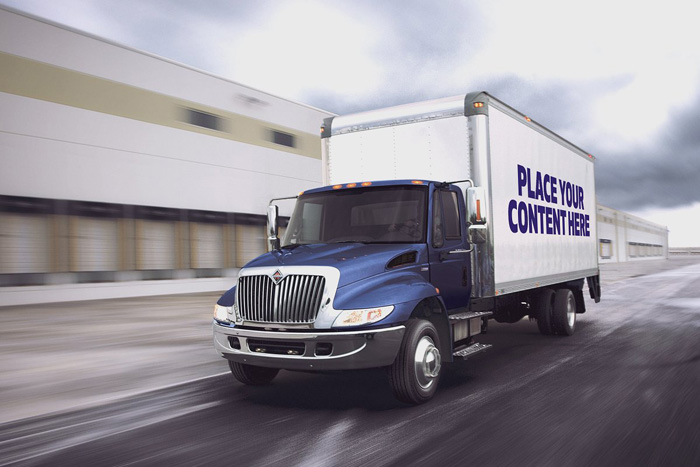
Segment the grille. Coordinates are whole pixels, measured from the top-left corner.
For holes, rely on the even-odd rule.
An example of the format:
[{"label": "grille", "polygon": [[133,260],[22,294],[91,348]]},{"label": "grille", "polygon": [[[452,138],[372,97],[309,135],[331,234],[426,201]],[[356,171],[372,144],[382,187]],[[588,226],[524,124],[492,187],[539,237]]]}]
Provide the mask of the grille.
[{"label": "grille", "polygon": [[312,323],[315,319],[320,307],[326,280],[323,276],[299,275],[288,275],[277,286],[270,277],[263,275],[256,275],[254,276],[244,276],[240,278],[237,290],[238,309],[243,320],[248,321],[274,323]]}]

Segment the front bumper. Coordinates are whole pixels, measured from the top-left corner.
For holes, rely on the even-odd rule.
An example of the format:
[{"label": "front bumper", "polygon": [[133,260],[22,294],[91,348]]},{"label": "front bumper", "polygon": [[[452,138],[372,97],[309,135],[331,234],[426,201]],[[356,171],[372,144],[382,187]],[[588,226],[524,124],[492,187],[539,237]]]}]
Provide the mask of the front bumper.
[{"label": "front bumper", "polygon": [[290,332],[247,329],[222,325],[213,322],[214,346],[221,356],[231,361],[258,366],[292,370],[311,370],[315,371],[359,369],[388,366],[394,362],[403,338],[405,326],[401,325],[388,328],[345,332],[321,331]]}]

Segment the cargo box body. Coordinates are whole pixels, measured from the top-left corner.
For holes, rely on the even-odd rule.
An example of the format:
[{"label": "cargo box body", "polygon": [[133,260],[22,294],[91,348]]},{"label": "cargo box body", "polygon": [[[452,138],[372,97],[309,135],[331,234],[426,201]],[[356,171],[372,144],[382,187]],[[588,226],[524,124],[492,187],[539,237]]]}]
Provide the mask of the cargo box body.
[{"label": "cargo box body", "polygon": [[472,298],[492,297],[598,275],[594,157],[500,101],[483,92],[366,112],[328,119],[323,140],[324,183],[328,185],[376,180],[426,179],[450,182],[470,179],[458,185],[465,190],[472,184],[485,190],[485,202],[480,212],[485,220],[486,242],[474,245],[472,268]]}]

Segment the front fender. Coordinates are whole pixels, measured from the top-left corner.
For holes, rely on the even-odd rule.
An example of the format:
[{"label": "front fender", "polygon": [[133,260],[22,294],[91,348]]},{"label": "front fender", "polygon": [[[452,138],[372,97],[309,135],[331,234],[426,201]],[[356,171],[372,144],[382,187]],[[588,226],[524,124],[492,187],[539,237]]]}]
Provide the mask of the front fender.
[{"label": "front fender", "polygon": [[226,292],[218,299],[217,304],[221,306],[230,307],[234,305],[235,298],[236,294],[236,286],[234,286]]},{"label": "front fender", "polygon": [[420,275],[414,272],[406,271],[387,271],[387,272],[358,281],[338,289],[333,304],[334,309],[339,310],[360,309],[391,305],[396,307],[394,311],[390,316],[375,324],[380,325],[404,322],[409,318],[415,306],[421,301],[429,297],[434,297],[438,295],[436,289]]}]

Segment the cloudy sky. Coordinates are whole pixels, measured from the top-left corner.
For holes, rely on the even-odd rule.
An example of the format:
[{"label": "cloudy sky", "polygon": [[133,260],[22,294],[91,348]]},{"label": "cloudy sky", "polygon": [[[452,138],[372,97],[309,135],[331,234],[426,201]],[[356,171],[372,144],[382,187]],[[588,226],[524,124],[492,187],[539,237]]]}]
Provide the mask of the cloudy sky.
[{"label": "cloudy sky", "polygon": [[474,1],[366,0],[61,0],[0,0],[3,4],[228,78],[243,84],[340,114],[485,89],[596,156],[598,202],[669,226],[671,246],[700,246],[696,231],[700,224],[700,28],[697,24],[697,7],[690,1],[647,2],[606,0],[577,1],[511,0]]}]

